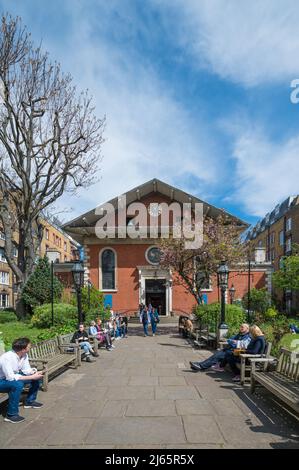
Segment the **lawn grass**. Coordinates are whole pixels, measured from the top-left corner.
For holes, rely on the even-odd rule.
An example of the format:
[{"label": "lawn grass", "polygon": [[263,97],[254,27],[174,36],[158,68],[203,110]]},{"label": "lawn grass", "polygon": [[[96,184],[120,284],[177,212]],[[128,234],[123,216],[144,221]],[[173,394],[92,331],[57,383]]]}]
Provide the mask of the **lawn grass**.
[{"label": "lawn grass", "polygon": [[299,350],[299,334],[294,334],[288,333],[290,334],[285,334],[281,339],[279,343],[279,347],[285,347],[286,349],[293,350]]},{"label": "lawn grass", "polygon": [[6,351],[11,349],[11,345],[14,339],[21,337],[28,337],[32,343],[38,342],[38,336],[42,333],[49,330],[31,327],[29,323],[18,321],[10,322],[0,323],[0,332],[2,332],[2,336],[5,344],[5,349]]}]

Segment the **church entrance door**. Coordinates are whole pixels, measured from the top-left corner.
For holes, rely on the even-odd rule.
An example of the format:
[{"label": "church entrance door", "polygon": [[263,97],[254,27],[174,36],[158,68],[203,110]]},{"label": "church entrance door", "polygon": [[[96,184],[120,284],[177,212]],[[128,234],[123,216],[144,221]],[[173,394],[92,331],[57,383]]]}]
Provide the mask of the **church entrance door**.
[{"label": "church entrance door", "polygon": [[147,307],[150,303],[154,308],[157,308],[159,315],[166,315],[166,279],[145,279],[145,293],[146,303]]}]

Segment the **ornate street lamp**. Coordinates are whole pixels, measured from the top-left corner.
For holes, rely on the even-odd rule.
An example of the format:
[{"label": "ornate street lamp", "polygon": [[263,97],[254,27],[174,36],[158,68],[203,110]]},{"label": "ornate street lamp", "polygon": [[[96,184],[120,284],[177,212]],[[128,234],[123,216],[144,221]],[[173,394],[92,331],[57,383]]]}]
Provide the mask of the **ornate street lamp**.
[{"label": "ornate street lamp", "polygon": [[233,283],[232,285],[229,289],[230,301],[231,304],[233,304],[233,302],[236,290],[234,287]]},{"label": "ornate street lamp", "polygon": [[77,295],[78,315],[78,322],[81,323],[83,322],[82,306],[82,302],[81,289],[83,287],[84,283],[84,269],[83,265],[79,262],[75,262],[72,269],[72,273],[74,284],[76,291]]},{"label": "ornate street lamp", "polygon": [[50,250],[46,250],[46,256],[50,262],[51,283],[51,310],[52,326],[54,326],[54,265],[55,263],[59,263],[60,259],[60,253],[59,251],[48,249]]},{"label": "ornate street lamp", "polygon": [[227,333],[228,329],[228,327],[226,323],[225,322],[225,295],[228,284],[229,269],[228,268],[225,261],[222,261],[219,267],[217,272],[218,276],[218,284],[221,290],[221,316],[220,323],[218,329],[218,341],[219,341],[224,338]]},{"label": "ornate street lamp", "polygon": [[87,281],[88,293],[88,310],[90,310],[90,292],[92,285],[91,281],[89,280]]}]

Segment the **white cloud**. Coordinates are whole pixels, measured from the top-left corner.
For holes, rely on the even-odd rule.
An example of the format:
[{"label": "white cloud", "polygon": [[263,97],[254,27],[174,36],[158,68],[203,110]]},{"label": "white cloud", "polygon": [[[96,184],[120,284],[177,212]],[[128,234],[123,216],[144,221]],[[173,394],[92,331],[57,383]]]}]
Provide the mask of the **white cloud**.
[{"label": "white cloud", "polygon": [[161,8],[165,8],[165,14],[170,8],[175,17],[169,15],[168,25],[172,31],[178,21],[177,35],[180,39],[181,44],[193,54],[199,67],[205,67],[222,77],[247,86],[251,86],[279,81],[290,81],[299,76],[299,37],[298,33],[299,11],[297,0],[287,0],[280,2],[269,0],[252,0],[248,2],[236,0],[171,0],[166,6],[164,0],[153,0]]},{"label": "white cloud", "polygon": [[296,136],[282,143],[277,143],[271,142],[262,129],[255,128],[249,129],[247,126],[242,128],[239,124],[235,130],[235,140],[233,152],[233,156],[236,161],[236,173],[235,177],[236,185],[235,189],[233,193],[233,198],[246,208],[249,214],[262,217],[268,212],[272,210],[277,203],[282,201],[291,195],[298,194],[299,168],[298,162],[299,148],[299,135]]},{"label": "white cloud", "polygon": [[[172,91],[159,81],[152,68],[148,67],[142,59],[125,53],[123,49],[117,47],[107,39],[96,37],[97,20],[89,21],[80,8],[74,10],[72,2],[72,31],[61,45],[44,39],[45,46],[51,50],[51,56],[59,57],[65,69],[69,70],[82,88],[88,88],[95,98],[97,115],[107,115],[107,127],[104,136],[106,140],[103,147],[103,159],[100,182],[86,191],[81,191],[79,200],[72,200],[68,197],[64,197],[60,205],[64,202],[72,205],[74,216],[135,186],[155,177],[170,183],[180,175],[185,184],[184,175],[194,174],[201,182],[203,196],[206,189],[217,177],[217,161],[213,154],[214,144],[209,139],[205,124],[197,115],[196,122],[173,95]],[[75,51],[72,55],[68,55],[69,50]],[[106,21],[102,16],[99,21]],[[184,189],[189,190],[184,183]]]}]

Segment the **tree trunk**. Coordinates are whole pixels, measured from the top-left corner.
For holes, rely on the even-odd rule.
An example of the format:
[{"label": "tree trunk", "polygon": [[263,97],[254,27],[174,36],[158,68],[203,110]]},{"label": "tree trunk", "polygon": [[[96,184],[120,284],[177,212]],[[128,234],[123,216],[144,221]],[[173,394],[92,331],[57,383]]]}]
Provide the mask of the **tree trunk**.
[{"label": "tree trunk", "polygon": [[18,297],[16,301],[16,315],[18,319],[19,320],[24,319],[24,318],[26,315],[26,306],[22,298],[20,297]]}]

